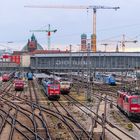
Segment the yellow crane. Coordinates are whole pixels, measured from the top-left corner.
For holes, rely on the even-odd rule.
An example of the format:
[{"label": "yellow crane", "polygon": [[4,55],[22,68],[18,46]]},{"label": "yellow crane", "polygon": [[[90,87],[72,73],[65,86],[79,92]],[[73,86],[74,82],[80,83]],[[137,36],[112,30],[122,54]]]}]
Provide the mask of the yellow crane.
[{"label": "yellow crane", "polygon": [[93,35],[92,40],[93,44],[91,48],[93,52],[96,52],[97,48],[96,50],[96,13],[97,9],[112,9],[116,10],[120,8],[121,7],[116,7],[102,6],[88,5],[90,6],[74,6],[76,5],[71,6],[59,5],[45,5],[47,6],[43,5],[45,6],[33,5],[26,5],[23,7],[34,8],[53,8],[68,9],[88,9],[86,10],[91,9],[93,10]]}]

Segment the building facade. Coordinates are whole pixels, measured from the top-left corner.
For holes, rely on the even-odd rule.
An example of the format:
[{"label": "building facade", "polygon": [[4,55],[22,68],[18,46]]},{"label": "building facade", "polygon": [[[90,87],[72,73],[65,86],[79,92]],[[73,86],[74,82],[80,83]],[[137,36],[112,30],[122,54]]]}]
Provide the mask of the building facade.
[{"label": "building facade", "polygon": [[134,70],[140,68],[140,53],[135,52],[131,53],[132,52],[128,53],[104,52],[100,52],[96,53],[90,52],[75,52],[71,53],[67,53],[49,54],[37,54],[32,56],[31,59],[31,69],[36,70],[42,70],[40,69],[49,70],[70,70],[70,69],[74,71],[81,70],[86,70],[88,69],[95,70],[114,71],[119,71]]}]

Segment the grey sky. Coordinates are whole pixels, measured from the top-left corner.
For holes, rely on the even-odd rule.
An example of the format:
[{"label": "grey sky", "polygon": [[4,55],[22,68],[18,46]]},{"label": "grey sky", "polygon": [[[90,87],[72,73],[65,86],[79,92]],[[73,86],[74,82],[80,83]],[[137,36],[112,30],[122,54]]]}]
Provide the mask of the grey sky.
[{"label": "grey sky", "polygon": [[[140,0],[70,0],[72,1],[64,0],[16,0],[8,1],[10,0],[1,1],[0,10],[0,40],[3,44],[7,41],[14,41],[14,47],[18,43],[22,44],[22,45],[26,43],[28,38],[30,38],[31,34],[29,31],[32,29],[46,29],[49,23],[53,27],[51,28],[58,29],[58,33],[52,34],[52,47],[58,48],[64,45],[68,46],[70,44],[75,44],[75,45],[80,43],[80,33],[87,33],[89,38],[92,31],[92,11],[82,10],[46,9],[38,9],[24,8],[24,5],[97,5],[114,6],[118,6],[122,9],[116,11],[114,10],[97,10],[97,35],[98,45],[100,46],[102,40],[106,39],[110,39],[119,40],[122,38],[122,34],[125,34],[127,39],[139,39],[139,36],[136,38],[137,35],[140,35],[140,7],[139,9],[140,4]],[[45,33],[35,33],[36,36],[40,44],[47,44],[47,37]],[[135,47],[138,47],[139,42],[138,44],[131,44]],[[130,48],[130,44],[128,45]],[[17,45],[16,49],[18,49]]]}]

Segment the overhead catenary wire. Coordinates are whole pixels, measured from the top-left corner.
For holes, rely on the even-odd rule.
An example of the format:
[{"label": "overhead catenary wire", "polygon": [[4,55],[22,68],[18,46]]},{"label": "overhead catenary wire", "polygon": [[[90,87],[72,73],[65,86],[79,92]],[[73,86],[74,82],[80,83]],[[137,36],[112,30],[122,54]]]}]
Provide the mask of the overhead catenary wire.
[{"label": "overhead catenary wire", "polygon": [[[105,28],[100,28],[98,29],[97,27],[97,31],[99,32],[106,31],[111,31],[118,30],[122,28],[128,28],[136,26],[140,26],[140,23],[135,23],[133,24],[128,24],[117,26]],[[62,39],[67,37],[80,36],[81,32],[75,32],[68,34],[60,35],[54,38],[62,38]],[[1,41],[0,39],[0,43],[2,43],[6,44],[8,42],[19,43],[27,41],[27,39],[22,39],[18,40],[12,39],[12,41],[7,41],[9,40]],[[122,35],[123,34],[118,34],[120,35],[116,35],[100,40],[97,41],[108,40],[109,39],[118,37]],[[132,40],[133,39],[139,37],[140,35],[140,34],[136,34],[134,37],[134,38],[132,36]],[[47,27],[46,26],[45,24],[44,26],[37,28],[41,30],[42,28],[42,30]],[[90,34],[93,33],[89,31],[85,31],[85,34]],[[46,39],[46,37],[45,37],[36,38],[39,39],[37,40]]]}]

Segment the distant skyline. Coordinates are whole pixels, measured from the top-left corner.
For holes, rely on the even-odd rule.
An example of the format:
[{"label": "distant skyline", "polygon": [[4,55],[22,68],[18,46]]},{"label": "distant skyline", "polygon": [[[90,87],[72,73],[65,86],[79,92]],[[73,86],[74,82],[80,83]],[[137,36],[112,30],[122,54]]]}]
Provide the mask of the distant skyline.
[{"label": "distant skyline", "polygon": [[[57,29],[56,33],[52,35],[51,44],[52,42],[52,48],[58,48],[69,48],[70,43],[73,45],[73,49],[78,50],[78,44],[80,44],[80,35],[85,32],[89,38],[92,33],[92,10],[86,11],[88,10],[76,10],[54,9],[39,9],[25,8],[24,5],[83,5],[97,5],[110,6],[114,7],[119,5],[120,9],[116,11],[114,10],[97,10],[97,49],[103,51],[105,47],[101,44],[105,43],[109,43],[106,50],[115,50],[118,41],[122,40],[122,35],[125,34],[127,40],[138,40],[139,42],[135,44],[131,43],[126,43],[126,50],[131,51],[140,51],[140,17],[138,14],[140,13],[140,7],[139,9],[140,1],[138,0],[79,0],[73,0],[69,1],[65,0],[22,0],[23,1],[15,0],[10,1],[6,0],[1,2],[0,9],[0,44],[6,45],[10,47],[14,50],[20,50],[27,42],[28,38],[30,38],[32,34],[29,30],[38,29],[47,29],[49,23],[53,29]],[[46,49],[47,43],[47,37],[46,33],[34,33],[39,43]],[[14,43],[10,43],[12,44],[6,43],[10,41]],[[3,49],[2,45],[0,48]]]}]

